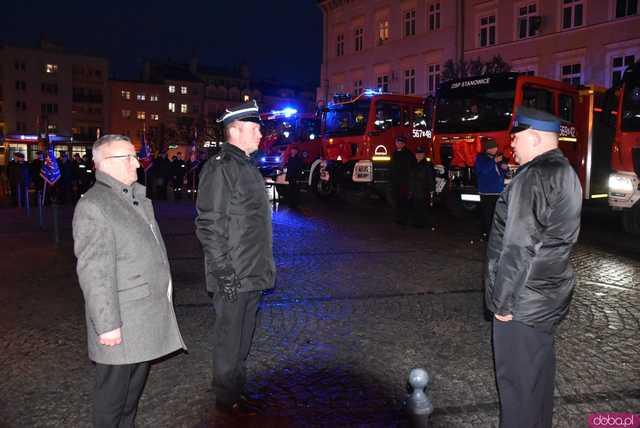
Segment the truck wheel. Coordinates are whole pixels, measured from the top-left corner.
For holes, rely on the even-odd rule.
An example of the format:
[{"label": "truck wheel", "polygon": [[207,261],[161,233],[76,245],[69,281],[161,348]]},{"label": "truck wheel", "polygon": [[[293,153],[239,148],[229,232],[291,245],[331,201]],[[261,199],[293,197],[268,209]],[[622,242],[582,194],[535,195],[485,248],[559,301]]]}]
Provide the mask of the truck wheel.
[{"label": "truck wheel", "polygon": [[625,232],[629,233],[633,235],[640,235],[640,202],[637,202],[632,208],[623,210],[621,214],[622,225]]},{"label": "truck wheel", "polygon": [[337,191],[337,187],[334,180],[324,181],[320,179],[319,171],[316,171],[312,179],[312,190],[315,195],[321,199],[325,199],[330,198],[336,195]]}]

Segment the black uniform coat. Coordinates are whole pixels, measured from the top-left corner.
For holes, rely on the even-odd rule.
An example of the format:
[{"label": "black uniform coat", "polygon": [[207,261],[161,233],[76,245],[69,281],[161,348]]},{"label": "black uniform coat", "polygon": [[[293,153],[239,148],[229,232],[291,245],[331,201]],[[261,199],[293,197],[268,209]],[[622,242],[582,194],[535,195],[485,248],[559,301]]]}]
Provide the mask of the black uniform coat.
[{"label": "black uniform coat", "polygon": [[264,179],[249,158],[239,147],[226,143],[219,155],[208,160],[200,172],[197,204],[196,233],[203,247],[207,290],[214,293],[218,290],[219,279],[234,275],[240,285],[240,292],[269,289],[273,287],[275,280],[275,266],[272,249],[272,235],[271,212],[265,189]]},{"label": "black uniform coat", "polygon": [[498,199],[487,251],[487,267],[485,277],[487,307],[491,312],[502,315],[513,314],[513,319],[531,326],[551,326],[557,324],[566,316],[576,280],[569,258],[571,249],[579,234],[582,197],[581,185],[575,172],[560,150],[555,149],[538,156],[519,168],[516,176]]}]

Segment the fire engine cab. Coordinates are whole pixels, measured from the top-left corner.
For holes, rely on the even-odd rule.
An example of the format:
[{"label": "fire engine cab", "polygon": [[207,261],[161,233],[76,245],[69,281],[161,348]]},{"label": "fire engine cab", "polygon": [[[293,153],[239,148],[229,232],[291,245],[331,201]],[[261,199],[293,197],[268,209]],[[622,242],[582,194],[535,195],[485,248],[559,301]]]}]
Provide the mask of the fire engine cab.
[{"label": "fire engine cab", "polygon": [[422,97],[384,93],[378,91],[368,90],[354,98],[346,97],[328,105],[322,112],[322,137],[323,159],[313,164],[308,183],[319,196],[331,195],[344,188],[372,188],[386,196],[388,188],[391,155],[395,148],[395,140],[399,135],[407,139],[407,147],[413,152],[419,144],[424,146],[429,157],[431,133],[430,99],[426,100]]},{"label": "fire engine cab", "polygon": [[515,73],[503,73],[446,82],[439,88],[434,111],[434,131],[433,150],[434,164],[438,175],[436,191],[455,216],[475,208],[480,199],[476,186],[474,167],[476,155],[482,151],[481,137],[491,137],[497,142],[498,150],[508,162],[512,173],[517,168],[510,146],[510,133],[516,108],[521,105],[549,112],[559,117],[562,121],[559,143],[560,148],[576,171],[581,181],[585,199],[607,198],[607,182],[609,170],[612,129],[601,106],[605,97],[605,89],[592,86],[577,88],[569,84],[544,78],[522,75]]},{"label": "fire engine cab", "polygon": [[616,104],[615,138],[613,146],[611,167],[614,171],[609,178],[609,204],[615,210],[620,210],[623,228],[628,232],[640,236],[640,64],[636,63],[624,73],[621,85],[613,89],[619,96]]}]

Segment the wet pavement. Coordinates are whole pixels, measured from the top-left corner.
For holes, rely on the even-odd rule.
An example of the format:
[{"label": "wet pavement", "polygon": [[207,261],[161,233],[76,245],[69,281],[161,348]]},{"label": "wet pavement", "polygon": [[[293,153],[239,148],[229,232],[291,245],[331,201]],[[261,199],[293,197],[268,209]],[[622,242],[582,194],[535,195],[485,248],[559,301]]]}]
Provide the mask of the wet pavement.
[{"label": "wet pavement", "polygon": [[[430,421],[434,427],[497,427],[498,408],[491,353],[490,324],[483,320],[481,280],[485,244],[478,239],[479,225],[472,218],[462,222],[438,211],[436,231],[393,225],[388,208],[378,202],[353,200],[326,204],[305,197],[303,207],[295,212],[280,204],[274,213],[274,249],[278,271],[277,288],[264,296],[254,343],[249,360],[249,391],[265,401],[265,415],[232,422],[213,411],[210,394],[212,310],[203,283],[202,253],[193,231],[194,204],[187,202],[157,203],[159,221],[169,252],[174,280],[176,312],[189,353],[172,356],[154,364],[142,399],[137,421],[139,427],[297,426],[408,426],[405,410],[408,372],[415,367],[424,367],[432,378],[427,390],[435,409]],[[71,209],[61,210],[61,244],[54,246],[49,223],[45,232],[37,228],[37,215],[27,218],[15,209],[0,209],[1,258],[0,319],[0,427],[89,427],[93,368],[86,356],[83,303],[75,274],[70,231]],[[588,412],[640,412],[640,240],[624,235],[606,209],[586,207],[581,238],[572,257],[579,280],[570,314],[557,333],[558,370],[556,379],[554,427],[586,427]]]}]

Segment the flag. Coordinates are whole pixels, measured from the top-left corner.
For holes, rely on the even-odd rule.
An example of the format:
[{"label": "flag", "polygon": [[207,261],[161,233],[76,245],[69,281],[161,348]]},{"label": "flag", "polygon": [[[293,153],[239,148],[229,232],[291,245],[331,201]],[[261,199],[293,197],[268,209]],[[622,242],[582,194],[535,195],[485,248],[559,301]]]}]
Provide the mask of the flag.
[{"label": "flag", "polygon": [[143,168],[146,173],[152,167],[153,161],[151,157],[151,153],[150,148],[146,141],[145,137],[145,133],[143,131],[141,142],[141,149],[138,156],[139,162]]},{"label": "flag", "polygon": [[40,171],[40,175],[51,187],[60,179],[61,175],[58,163],[55,157],[54,149],[52,144],[49,144],[49,147],[46,153],[44,162]]}]

